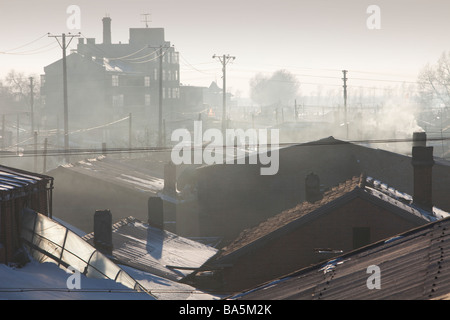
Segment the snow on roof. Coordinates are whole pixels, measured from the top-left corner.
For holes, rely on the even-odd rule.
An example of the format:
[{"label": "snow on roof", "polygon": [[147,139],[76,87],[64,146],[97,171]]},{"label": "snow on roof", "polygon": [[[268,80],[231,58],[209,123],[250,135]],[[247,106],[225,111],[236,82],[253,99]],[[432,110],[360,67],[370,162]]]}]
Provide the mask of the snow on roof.
[{"label": "snow on roof", "polygon": [[88,175],[93,178],[138,191],[156,193],[160,192],[164,186],[164,179],[156,177],[149,171],[144,168],[136,167],[117,160],[116,160],[103,156],[95,158],[82,160],[72,164],[59,166],[62,168],[74,173]]},{"label": "snow on roof", "polygon": [[126,266],[121,265],[119,266],[140,283],[143,287],[159,300],[216,300],[222,298],[219,296],[213,295],[195,288],[189,285],[177,282],[164,278],[155,275],[150,273]]},{"label": "snow on roof", "polygon": [[[202,243],[182,237],[168,231],[153,227],[132,217],[128,217],[118,222],[113,225],[112,239],[113,243],[113,257],[119,261],[117,263],[125,264],[137,269],[146,271],[161,277],[175,281],[179,281],[199,268],[218,252],[218,250]],[[93,232],[82,238],[92,244],[93,241]]]},{"label": "snow on roof", "polygon": [[429,212],[417,206],[413,202],[413,197],[410,195],[399,191],[394,188],[387,185],[387,184],[375,179],[372,177],[366,177],[366,184],[364,190],[369,194],[409,212],[414,215],[422,218],[430,222],[434,221],[450,216],[450,214],[443,210],[433,206],[433,211]]},{"label": "snow on roof", "polygon": [[[52,262],[39,263],[34,260],[21,268],[11,267],[0,263],[0,300],[122,300],[154,300],[154,298],[146,293],[134,291],[112,280],[87,278],[80,273],[80,289],[69,289],[67,284],[71,275]],[[189,285],[175,282],[149,273],[125,266],[119,266],[134,278],[158,300],[216,300],[221,298],[199,290]]]},{"label": "snow on roof", "polygon": [[155,300],[152,296],[146,293],[132,290],[112,280],[88,278],[80,273],[79,289],[69,289],[68,282],[71,284],[70,274],[58,267],[56,263],[49,262],[43,263],[39,263],[34,260],[20,268],[14,268],[0,263],[0,299],[9,300],[115,300]]}]

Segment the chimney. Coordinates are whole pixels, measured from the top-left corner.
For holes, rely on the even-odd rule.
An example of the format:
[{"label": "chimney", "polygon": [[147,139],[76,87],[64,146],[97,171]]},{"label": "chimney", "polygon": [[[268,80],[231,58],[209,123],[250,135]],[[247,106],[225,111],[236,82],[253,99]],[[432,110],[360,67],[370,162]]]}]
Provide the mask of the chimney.
[{"label": "chimney", "polygon": [[160,229],[164,229],[164,221],[163,200],[159,197],[150,197],[148,201],[148,223],[149,225]]},{"label": "chimney", "polygon": [[318,175],[313,173],[311,173],[306,177],[305,182],[305,189],[306,201],[312,203],[313,203],[321,199],[322,199],[322,194],[320,188],[320,179]]},{"label": "chimney", "polygon": [[164,167],[164,193],[171,195],[176,195],[176,165],[171,161],[169,161]]},{"label": "chimney", "polygon": [[103,23],[103,44],[111,44],[111,18],[109,17],[105,17],[102,19]]},{"label": "chimney", "polygon": [[426,132],[415,132],[413,136],[412,159],[414,183],[413,203],[419,207],[432,213],[433,204],[432,199],[432,168],[434,164],[433,153],[433,147],[426,147]]},{"label": "chimney", "polygon": [[94,216],[94,247],[104,254],[111,255],[113,247],[112,240],[112,216],[110,210],[96,210]]}]

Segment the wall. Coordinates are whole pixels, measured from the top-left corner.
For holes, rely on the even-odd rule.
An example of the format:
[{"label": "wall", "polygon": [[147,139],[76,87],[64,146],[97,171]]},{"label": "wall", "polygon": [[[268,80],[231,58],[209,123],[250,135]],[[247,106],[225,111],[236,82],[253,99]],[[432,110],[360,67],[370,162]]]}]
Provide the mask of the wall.
[{"label": "wall", "polygon": [[9,199],[0,201],[0,263],[16,262],[21,260],[20,256],[17,255],[18,251],[21,247],[20,235],[21,229],[21,213],[24,208],[29,208],[46,215],[49,213],[51,203],[48,203],[47,184],[47,180],[41,180],[34,185],[36,186],[26,187],[20,191],[15,190],[8,194],[10,192],[4,192],[3,197]]}]

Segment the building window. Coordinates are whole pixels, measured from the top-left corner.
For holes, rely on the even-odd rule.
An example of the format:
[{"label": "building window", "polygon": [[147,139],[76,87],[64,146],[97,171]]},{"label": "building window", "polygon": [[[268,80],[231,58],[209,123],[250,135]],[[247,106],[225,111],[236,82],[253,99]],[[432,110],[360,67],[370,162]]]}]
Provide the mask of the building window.
[{"label": "building window", "polygon": [[116,107],[123,107],[124,103],[124,95],[122,94],[118,95],[114,95],[113,98],[113,106]]},{"label": "building window", "polygon": [[145,106],[150,106],[151,101],[151,97],[150,94],[145,94]]},{"label": "building window", "polygon": [[175,70],[175,79],[173,80],[178,81],[178,70]]},{"label": "building window", "polygon": [[145,76],[144,81],[145,88],[146,87],[150,87],[150,78],[149,76]]},{"label": "building window", "polygon": [[368,227],[354,227],[353,230],[353,249],[356,249],[367,245],[370,244],[370,228]]},{"label": "building window", "polygon": [[112,75],[112,86],[115,87],[119,86],[119,76],[117,75]]},{"label": "building window", "polygon": [[154,80],[158,80],[158,71],[155,67],[154,72]]}]

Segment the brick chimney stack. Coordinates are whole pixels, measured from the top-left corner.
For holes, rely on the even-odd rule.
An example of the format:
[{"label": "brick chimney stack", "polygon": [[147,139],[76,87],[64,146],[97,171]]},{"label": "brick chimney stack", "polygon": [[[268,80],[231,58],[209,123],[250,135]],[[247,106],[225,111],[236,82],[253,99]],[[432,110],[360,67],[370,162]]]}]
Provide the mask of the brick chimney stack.
[{"label": "brick chimney stack", "polygon": [[432,168],[434,164],[433,153],[433,147],[426,147],[426,132],[417,132],[413,134],[412,162],[414,173],[414,184],[413,203],[418,206],[432,213],[433,204],[432,197]]},{"label": "brick chimney stack", "polygon": [[111,255],[113,250],[112,235],[112,215],[110,210],[96,210],[94,216],[94,247],[104,254]]},{"label": "brick chimney stack", "polygon": [[176,180],[176,172],[177,168],[175,164],[171,161],[170,161],[164,165],[164,186],[163,190],[165,194],[174,196],[176,193],[177,188],[176,185],[177,181]]},{"label": "brick chimney stack", "polygon": [[305,197],[307,202],[313,203],[317,201],[322,199],[323,196],[320,189],[320,179],[318,175],[314,173],[311,173],[306,177],[305,182]]}]

